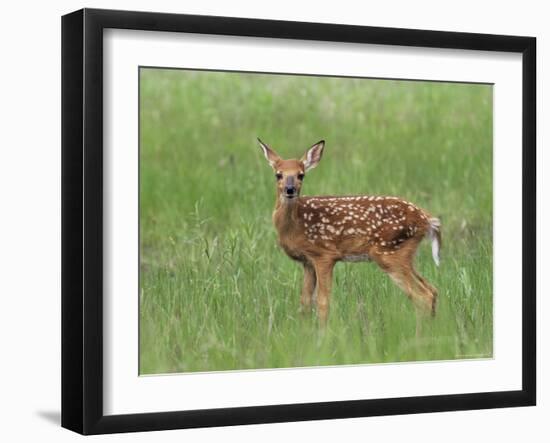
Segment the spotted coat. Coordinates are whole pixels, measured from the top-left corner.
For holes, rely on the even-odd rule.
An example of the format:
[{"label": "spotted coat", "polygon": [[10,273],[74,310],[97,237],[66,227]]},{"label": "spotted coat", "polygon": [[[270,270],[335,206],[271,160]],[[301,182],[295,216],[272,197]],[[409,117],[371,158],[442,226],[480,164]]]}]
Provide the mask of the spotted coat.
[{"label": "spotted coat", "polygon": [[[336,260],[355,261],[367,260],[370,255],[375,254],[392,255],[412,237],[424,236],[429,228],[431,216],[425,211],[405,200],[390,196],[375,196],[363,195],[335,197],[331,196],[313,197],[299,197],[296,207],[296,232],[291,233],[294,241],[301,237],[314,247],[304,247],[305,251],[316,251],[315,254],[328,253]],[[287,250],[283,241],[282,247]]]}]

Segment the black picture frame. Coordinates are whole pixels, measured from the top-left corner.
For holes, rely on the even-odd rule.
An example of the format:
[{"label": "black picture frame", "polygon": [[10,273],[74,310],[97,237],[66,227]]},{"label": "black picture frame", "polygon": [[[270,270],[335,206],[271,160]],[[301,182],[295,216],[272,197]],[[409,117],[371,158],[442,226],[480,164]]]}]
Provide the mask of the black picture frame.
[{"label": "black picture frame", "polygon": [[[524,406],[536,405],[536,97],[536,38],[526,37],[372,27],[174,14],[84,9],[63,16],[62,21],[62,426],[83,434],[94,434],[339,418]],[[103,146],[103,31],[108,28],[291,39],[439,48],[447,48],[518,53],[522,55],[523,78],[522,117],[523,196],[522,271],[522,389],[515,391],[466,393],[462,394],[262,406],[121,415],[103,415],[103,298]]]}]

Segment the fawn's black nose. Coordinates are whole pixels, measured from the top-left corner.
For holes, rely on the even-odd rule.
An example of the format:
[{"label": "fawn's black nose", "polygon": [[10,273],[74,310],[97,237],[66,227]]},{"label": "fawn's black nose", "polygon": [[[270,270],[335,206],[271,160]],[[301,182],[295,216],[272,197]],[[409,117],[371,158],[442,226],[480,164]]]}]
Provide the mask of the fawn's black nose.
[{"label": "fawn's black nose", "polygon": [[287,196],[294,196],[296,192],[296,188],[293,186],[285,186],[285,191]]}]

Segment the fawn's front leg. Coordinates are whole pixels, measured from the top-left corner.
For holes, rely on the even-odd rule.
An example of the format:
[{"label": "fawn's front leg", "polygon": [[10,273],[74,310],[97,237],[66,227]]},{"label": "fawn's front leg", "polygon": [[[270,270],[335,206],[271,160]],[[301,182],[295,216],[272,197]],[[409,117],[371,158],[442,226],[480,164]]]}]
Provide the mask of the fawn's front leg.
[{"label": "fawn's front leg", "polygon": [[312,298],[315,289],[316,283],[316,275],[314,267],[309,263],[304,263],[304,275],[302,291],[301,298],[301,313],[305,314],[311,312]]},{"label": "fawn's front leg", "polygon": [[317,310],[319,321],[321,326],[326,326],[329,312],[330,296],[332,281],[333,268],[335,263],[332,261],[320,261],[315,261],[314,265],[317,281]]}]

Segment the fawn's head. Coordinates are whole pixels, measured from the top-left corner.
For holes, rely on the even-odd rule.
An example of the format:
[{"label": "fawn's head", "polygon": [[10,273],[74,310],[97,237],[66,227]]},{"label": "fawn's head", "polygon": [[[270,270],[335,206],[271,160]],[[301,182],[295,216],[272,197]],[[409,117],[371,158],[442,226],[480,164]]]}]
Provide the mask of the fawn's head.
[{"label": "fawn's head", "polygon": [[284,160],[273,150],[259,139],[258,140],[261,148],[268,162],[273,169],[275,173],[277,188],[277,193],[282,203],[291,203],[300,195],[301,188],[306,172],[316,167],[321,159],[325,143],[322,139],[307,150],[300,160],[294,159]]}]

